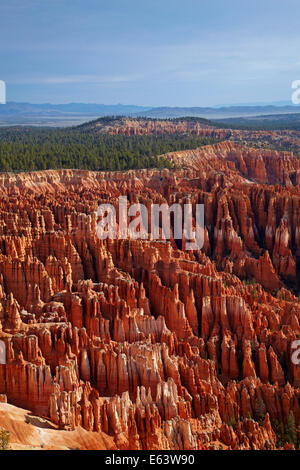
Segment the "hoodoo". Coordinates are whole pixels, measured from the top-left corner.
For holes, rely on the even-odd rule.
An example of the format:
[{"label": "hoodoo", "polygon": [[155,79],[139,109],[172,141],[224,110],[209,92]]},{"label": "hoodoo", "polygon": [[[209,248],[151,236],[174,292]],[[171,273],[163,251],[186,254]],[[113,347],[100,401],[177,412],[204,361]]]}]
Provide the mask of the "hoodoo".
[{"label": "hoodoo", "polygon": [[[134,449],[276,449],[280,425],[300,424],[299,390],[300,378],[299,366],[292,359],[296,352],[294,343],[300,334],[300,304],[296,295],[299,262],[300,190],[293,175],[300,170],[300,161],[292,154],[252,149],[229,141],[195,150],[170,153],[163,156],[176,163],[176,170],[139,170],[127,172],[100,172],[65,170],[0,175],[0,402],[0,416],[15,441],[19,439],[13,426],[22,428],[21,418],[13,423],[7,416],[23,416],[24,410],[45,421],[46,448],[51,448],[50,441],[57,448],[71,439],[82,448]],[[192,205],[203,204],[205,212],[205,239],[202,250],[185,251],[186,240],[176,239],[171,225],[170,240],[99,239],[96,232],[99,201],[117,206],[119,196],[127,196],[130,203],[181,205],[188,199]],[[33,420],[29,425],[34,436]]]}]

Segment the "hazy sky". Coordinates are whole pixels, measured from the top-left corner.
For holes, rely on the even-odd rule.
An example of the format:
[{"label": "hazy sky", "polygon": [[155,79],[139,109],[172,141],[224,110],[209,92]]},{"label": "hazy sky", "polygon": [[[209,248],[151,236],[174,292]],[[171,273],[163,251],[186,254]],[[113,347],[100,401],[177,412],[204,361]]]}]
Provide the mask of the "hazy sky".
[{"label": "hazy sky", "polygon": [[300,0],[0,0],[0,79],[7,81],[7,97],[8,101],[50,102],[54,103],[83,102],[113,104],[120,103],[159,106],[200,106],[235,103],[290,100],[292,80],[300,79]]}]

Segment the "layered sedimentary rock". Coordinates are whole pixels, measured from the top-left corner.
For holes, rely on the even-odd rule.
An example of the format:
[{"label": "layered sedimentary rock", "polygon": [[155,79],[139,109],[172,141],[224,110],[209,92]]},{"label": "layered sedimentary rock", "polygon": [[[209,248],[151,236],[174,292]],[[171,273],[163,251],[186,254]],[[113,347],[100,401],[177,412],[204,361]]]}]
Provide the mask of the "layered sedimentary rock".
[{"label": "layered sedimentary rock", "polygon": [[256,130],[225,129],[207,120],[185,118],[173,120],[163,119],[155,119],[151,120],[143,118],[139,118],[119,117],[121,118],[101,119],[84,124],[81,126],[90,132],[104,134],[132,136],[133,135],[170,135],[175,134],[190,135],[213,138],[217,140],[228,140],[237,143],[251,145],[261,149],[272,146],[286,150],[293,150],[297,152],[300,150],[300,132],[295,130],[274,130],[270,131]]},{"label": "layered sedimentary rock", "polygon": [[[256,150],[226,142],[196,150],[165,155],[177,164],[178,170],[145,170],[117,173],[68,170],[0,175],[0,340],[4,343],[5,360],[0,363],[0,399],[51,421],[56,429],[75,431],[82,428],[93,436],[100,436],[109,448],[129,449],[276,449],[278,424],[284,425],[292,415],[297,427],[300,421],[299,391],[300,377],[299,366],[292,361],[293,345],[300,333],[300,304],[296,296],[299,277],[300,221],[299,161],[291,154]],[[185,240],[176,239],[171,226],[171,240],[98,239],[96,232],[98,204],[109,202],[117,208],[119,195],[127,196],[129,203],[139,202],[150,208],[152,203],[203,203],[205,207],[204,247],[196,251],[185,251]]]}]

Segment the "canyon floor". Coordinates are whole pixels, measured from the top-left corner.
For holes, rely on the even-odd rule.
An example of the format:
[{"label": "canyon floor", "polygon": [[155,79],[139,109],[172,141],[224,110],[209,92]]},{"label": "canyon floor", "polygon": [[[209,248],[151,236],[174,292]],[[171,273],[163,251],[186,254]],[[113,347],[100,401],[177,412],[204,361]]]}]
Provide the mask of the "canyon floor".
[{"label": "canyon floor", "polygon": [[[247,147],[235,142],[225,141],[198,149],[170,153],[163,156],[176,164],[176,170],[133,170],[125,172],[93,172],[85,170],[52,170],[0,175],[0,338],[5,357],[0,366],[0,426],[10,432],[10,444],[13,449],[230,449],[269,450],[297,448],[300,436],[300,366],[293,359],[295,341],[300,338],[300,275],[300,161],[293,153]],[[100,240],[96,234],[98,204],[109,203],[118,208],[118,196],[127,196],[129,203],[158,204],[205,204],[205,234],[203,249],[195,251],[185,251],[186,240]]]}]

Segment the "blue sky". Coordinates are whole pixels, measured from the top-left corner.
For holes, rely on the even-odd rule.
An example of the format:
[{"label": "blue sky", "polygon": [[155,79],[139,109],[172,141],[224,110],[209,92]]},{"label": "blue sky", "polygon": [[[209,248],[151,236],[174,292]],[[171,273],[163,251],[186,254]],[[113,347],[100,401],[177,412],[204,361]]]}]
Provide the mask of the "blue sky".
[{"label": "blue sky", "polygon": [[150,106],[203,106],[252,102],[270,102],[290,99],[292,81],[300,78],[300,0],[72,0],[0,0],[0,78],[7,82],[7,97],[8,101],[49,102],[56,103],[79,102],[114,104],[134,104]]}]

